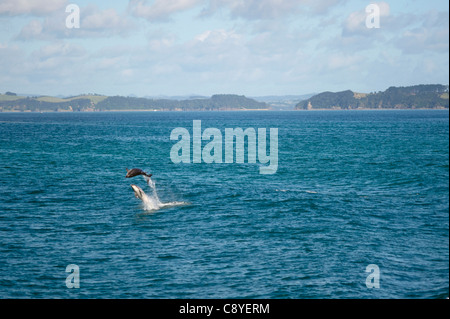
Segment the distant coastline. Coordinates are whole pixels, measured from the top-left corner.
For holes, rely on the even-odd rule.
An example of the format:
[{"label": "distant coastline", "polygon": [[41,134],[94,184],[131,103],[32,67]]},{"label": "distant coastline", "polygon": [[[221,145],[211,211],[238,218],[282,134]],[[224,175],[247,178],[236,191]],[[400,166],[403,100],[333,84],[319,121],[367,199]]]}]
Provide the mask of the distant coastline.
[{"label": "distant coastline", "polygon": [[153,110],[118,110],[96,111],[77,111],[73,112],[67,111],[56,111],[46,110],[37,112],[28,110],[24,111],[12,110],[14,111],[4,111],[0,110],[0,114],[44,114],[53,113],[66,114],[89,113],[140,113],[156,113],[171,112],[175,113],[177,112],[181,113],[186,112],[297,112],[295,113],[302,112],[308,113],[315,112],[357,112],[368,111],[372,112],[393,111],[449,111],[449,108],[401,108],[372,109],[368,108],[364,109],[329,109],[321,108],[323,109],[305,110],[285,110],[259,109],[236,109],[205,111],[175,111]]},{"label": "distant coastline", "polygon": [[277,110],[265,109],[229,109],[207,110],[161,110],[139,109],[118,109],[116,110],[87,110],[73,111],[55,110],[57,111],[49,110],[36,111],[26,110],[0,110],[0,113],[100,113],[117,112],[115,113],[124,112],[145,112],[149,113],[154,112],[254,112],[258,111],[267,112],[272,112]]},{"label": "distant coastline", "polygon": [[331,92],[323,92],[298,103],[295,108],[298,110],[331,110],[335,109],[346,110],[383,109],[449,109],[449,85],[434,84],[436,85],[420,85],[405,87],[391,87],[384,91],[368,93],[359,93],[349,90],[335,93]]},{"label": "distant coastline", "polygon": [[195,97],[183,100],[167,99],[159,99],[88,94],[65,98],[46,96],[21,96],[10,91],[0,95],[0,112],[33,112],[37,113],[46,112],[146,112],[169,111],[269,111],[284,110],[313,111],[350,110],[390,110],[413,109],[433,109],[442,110],[449,109],[449,85],[419,85],[407,87],[390,87],[385,92],[358,93],[350,90],[339,92],[325,92],[317,94],[304,100],[296,101],[278,101],[271,96],[271,102],[258,101],[241,95],[227,94],[214,95],[210,97]]},{"label": "distant coastline", "polygon": [[25,97],[11,92],[0,95],[0,111],[35,112],[90,112],[113,111],[209,111],[232,110],[270,110],[268,103],[261,102],[239,95],[225,94],[219,95],[214,95],[209,98],[196,98],[183,100],[158,99],[116,96],[111,97],[94,94],[82,95],[74,97],[64,98],[59,98],[47,96]]}]

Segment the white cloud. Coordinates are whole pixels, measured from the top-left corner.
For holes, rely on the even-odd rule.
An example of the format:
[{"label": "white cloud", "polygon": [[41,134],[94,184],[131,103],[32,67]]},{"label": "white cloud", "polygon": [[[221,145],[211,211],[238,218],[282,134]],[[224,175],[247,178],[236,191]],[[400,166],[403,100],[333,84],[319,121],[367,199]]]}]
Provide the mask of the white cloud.
[{"label": "white cloud", "polygon": [[0,65],[2,68],[2,72],[0,72],[1,73],[6,73],[6,71],[10,69],[12,64],[10,63],[12,62],[18,63],[20,60],[18,59],[23,58],[23,53],[17,45],[11,45],[7,43],[4,44],[0,43]]},{"label": "white cloud", "polygon": [[44,60],[55,57],[78,57],[84,55],[85,51],[82,46],[61,42],[55,42],[57,43],[52,43],[44,46],[34,52],[35,57],[40,60]]},{"label": "white cloud", "polygon": [[175,41],[176,37],[173,35],[166,35],[168,36],[156,37],[150,37],[149,40],[149,46],[152,52],[162,52],[170,49],[175,45]]},{"label": "white cloud", "polygon": [[[248,51],[247,45],[245,37],[234,30],[217,29],[206,31],[196,36],[193,40],[181,45],[181,49],[182,55],[177,56],[178,60],[182,61],[184,66],[192,70],[196,70],[213,71],[223,69],[228,71],[237,70],[241,67],[246,67],[244,63],[247,63]],[[183,55],[187,57],[185,61]]]},{"label": "white cloud", "polygon": [[400,30],[392,40],[393,45],[402,50],[403,53],[408,54],[419,54],[428,52],[443,53],[447,53],[448,57],[449,45],[449,19],[448,12],[438,12],[432,11],[419,14],[413,16],[415,23],[410,28],[404,27]]},{"label": "white cloud", "polygon": [[449,41],[448,12],[440,12],[433,10],[428,12],[404,13],[391,14],[389,4],[382,2],[378,3],[380,10],[380,29],[370,29],[365,26],[367,14],[364,10],[355,11],[350,14],[342,25],[342,32],[341,36],[334,39],[323,44],[323,47],[334,48],[347,52],[374,49],[372,48],[383,46],[384,50],[394,49],[400,49],[403,54],[420,54],[428,52],[443,53],[448,52],[449,48]]},{"label": "white cloud", "polygon": [[130,19],[126,15],[120,14],[114,9],[99,10],[97,7],[93,6],[81,12],[82,16],[80,30],[93,33],[99,32],[103,34],[110,35],[112,34],[121,35],[127,34],[134,26]]},{"label": "white cloud", "polygon": [[60,42],[45,45],[35,50],[30,54],[26,54],[17,46],[6,48],[7,52],[7,56],[2,56],[2,51],[0,48],[0,68],[4,71],[0,75],[0,83],[13,91],[26,92],[40,94],[44,94],[55,85],[59,88],[63,87],[65,83],[75,82],[79,81],[79,75],[83,75],[83,68],[86,58],[86,51],[82,46]]},{"label": "white cloud", "polygon": [[327,13],[330,9],[338,5],[343,5],[348,1],[346,0],[323,0],[319,1],[315,0],[308,0],[310,1],[306,1],[307,5],[311,8],[313,13],[318,14],[323,14]]},{"label": "white cloud", "polygon": [[31,39],[35,39],[42,38],[43,25],[41,21],[37,20],[33,19],[35,20],[31,20],[28,24],[23,27],[18,36],[19,39],[25,39],[23,40]]},{"label": "white cloud", "polygon": [[65,22],[67,15],[66,11],[61,11],[50,14],[41,20],[33,19],[26,25],[22,29],[16,37],[16,39],[23,40],[49,40],[73,38],[91,38],[113,36],[113,35],[124,36],[128,35],[135,27],[130,18],[123,14],[119,14],[115,9],[109,9],[101,10],[96,6],[90,5],[81,9],[80,29],[68,29]]},{"label": "white cloud", "polygon": [[172,14],[179,12],[188,10],[204,2],[203,0],[155,0],[151,5],[145,0],[130,0],[128,8],[132,15],[139,17],[144,18],[150,21],[155,21],[168,20]]},{"label": "white cloud", "polygon": [[203,11],[203,15],[210,15],[219,11],[223,8],[227,8],[233,18],[242,18],[250,20],[270,20],[279,19],[296,14],[308,12],[309,14],[320,15],[324,14],[331,8],[337,5],[345,3],[348,0],[324,0],[320,1],[312,0],[209,0],[208,5]]},{"label": "white cloud", "polygon": [[2,0],[0,3],[0,15],[10,15],[12,16],[25,14],[34,15],[40,15],[38,16],[49,14],[60,10],[64,10],[65,6],[68,4],[67,0]]},{"label": "white cloud", "polygon": [[0,84],[3,90],[17,91],[21,87],[20,84],[23,84],[25,76],[24,77],[23,69],[24,59],[26,58],[24,53],[17,45],[13,45],[0,43],[0,68],[3,72],[0,72]]},{"label": "white cloud", "polygon": [[327,60],[327,68],[332,71],[337,69],[341,69],[358,68],[358,65],[362,62],[364,62],[362,57],[361,56],[353,55],[349,55],[339,54],[341,55],[333,54],[335,55],[330,55]]},{"label": "white cloud", "polygon": [[112,58],[107,57],[109,58],[104,58],[100,60],[97,64],[97,68],[101,69],[105,69],[109,70],[114,67],[116,67],[121,64],[122,57],[110,57]]},{"label": "white cloud", "polygon": [[298,1],[300,0],[209,0],[209,7],[205,9],[204,14],[211,14],[224,7],[229,9],[232,17],[239,17],[253,20],[262,19],[273,19],[281,17],[287,14],[291,14],[298,10],[300,5],[305,4],[304,0]]},{"label": "white cloud", "polygon": [[348,0],[324,0],[320,1],[312,0],[156,0],[150,4],[148,0],[130,0],[128,9],[131,14],[137,17],[141,17],[153,22],[170,20],[171,15],[198,7],[203,9],[200,16],[210,16],[224,9],[228,10],[232,18],[242,18],[250,20],[263,20],[278,19],[301,12],[309,11],[315,14],[324,14],[331,8],[337,5],[345,3]]},{"label": "white cloud", "polygon": [[427,52],[433,52],[448,53],[449,49],[449,29],[441,28],[443,29],[435,29],[417,28],[412,30],[408,30],[402,33],[402,35],[398,37],[393,41],[397,47],[401,49],[403,53],[410,54],[419,54]]},{"label": "white cloud", "polygon": [[229,31],[223,29],[219,29],[217,30],[210,30],[203,32],[205,33],[200,34],[195,37],[195,40],[205,43],[217,45],[221,44],[226,41],[233,41],[238,40],[243,37],[237,34],[233,30]]},{"label": "white cloud", "polygon": [[181,68],[178,64],[174,63],[167,63],[161,62],[156,64],[151,67],[152,75],[153,73],[155,76],[170,75],[183,73]]},{"label": "white cloud", "polygon": [[56,77],[60,77],[62,75],[67,76],[67,70],[72,70],[72,72],[80,71],[78,68],[74,70],[73,66],[79,63],[82,59],[86,57],[86,51],[82,46],[61,42],[55,42],[44,46],[32,52],[30,57],[26,64],[29,70],[30,74],[40,71],[52,74]]},{"label": "white cloud", "polygon": [[[448,12],[410,10],[392,9],[381,1],[381,29],[367,29],[365,25],[367,3],[344,0],[150,0],[132,0],[123,10],[87,5],[81,9],[81,29],[69,29],[65,27],[66,12],[63,7],[44,15],[37,14],[51,9],[5,9],[9,0],[1,1],[2,22],[1,29],[3,36],[0,45],[0,85],[15,85],[7,88],[14,92],[18,86],[27,92],[45,93],[52,89],[56,94],[71,94],[94,91],[107,94],[133,94],[144,95],[197,93],[201,94],[232,93],[251,95],[270,93],[295,94],[326,90],[379,90],[391,85],[404,85],[410,82],[421,83],[422,79],[437,82],[448,74]],[[26,15],[12,18],[13,13]]]},{"label": "white cloud", "polygon": [[121,74],[121,76],[129,78],[132,78],[135,73],[133,69],[125,69],[123,70],[122,70],[120,74]]},{"label": "white cloud", "polygon": [[384,50],[395,48],[400,49],[403,54],[420,54],[428,52],[444,53],[449,51],[449,41],[448,12],[438,12],[434,10],[427,12],[391,14],[389,5],[385,3],[378,3],[381,10],[380,29],[370,29],[365,26],[366,14],[363,10],[351,13],[344,22],[341,37],[335,39],[329,44],[341,50],[352,51],[364,50],[376,46],[383,46]]}]

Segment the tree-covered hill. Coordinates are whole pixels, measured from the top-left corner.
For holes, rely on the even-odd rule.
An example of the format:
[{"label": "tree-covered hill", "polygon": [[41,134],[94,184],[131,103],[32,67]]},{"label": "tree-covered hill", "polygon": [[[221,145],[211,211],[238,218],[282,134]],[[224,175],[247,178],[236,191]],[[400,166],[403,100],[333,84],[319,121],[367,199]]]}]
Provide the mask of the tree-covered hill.
[{"label": "tree-covered hill", "polygon": [[180,111],[199,111],[224,110],[267,109],[268,107],[266,103],[262,103],[239,95],[214,95],[210,98],[195,99],[176,101],[178,100],[160,99],[152,99],[116,96],[107,98],[97,104],[96,107],[101,110],[160,110],[171,111],[175,110]]},{"label": "tree-covered hill", "polygon": [[[269,109],[269,105],[264,102],[259,102],[241,95],[225,94],[205,98],[201,97],[183,100],[142,98],[117,96],[108,96],[93,94],[82,95],[66,98],[59,98],[47,96],[33,97],[21,96],[9,91],[4,94],[0,94],[0,111],[28,111],[35,112],[56,111],[60,112],[95,111],[147,111],[151,110],[162,111],[196,111]],[[296,105],[296,110],[333,109],[388,109],[449,108],[449,85],[418,85],[407,87],[391,87],[384,92],[356,93],[350,90],[335,93],[331,92],[323,92],[301,102]]]},{"label": "tree-covered hill", "polygon": [[329,92],[324,92],[314,96],[297,104],[296,109],[301,110],[326,109],[414,109],[425,108],[429,109],[438,108],[449,108],[449,104],[448,85],[419,85],[407,87],[391,87],[383,92],[375,92],[367,94],[354,92],[349,90],[335,93]]},{"label": "tree-covered hill", "polygon": [[30,111],[34,112],[51,111],[116,111],[139,110],[143,111],[148,110],[171,111],[199,111],[222,110],[237,110],[268,109],[268,105],[263,102],[258,102],[245,96],[226,94],[228,95],[214,95],[210,98],[202,98],[185,100],[155,99],[131,97],[115,96],[110,97],[98,95],[85,95],[63,99],[45,96],[46,97],[21,97],[8,92],[0,96],[0,111]]}]

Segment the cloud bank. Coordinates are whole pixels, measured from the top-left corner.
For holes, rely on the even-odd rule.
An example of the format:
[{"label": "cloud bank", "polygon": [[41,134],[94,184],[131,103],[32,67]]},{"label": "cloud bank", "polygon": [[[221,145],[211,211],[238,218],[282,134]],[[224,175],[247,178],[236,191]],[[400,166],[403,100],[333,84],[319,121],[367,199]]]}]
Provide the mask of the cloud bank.
[{"label": "cloud bank", "polygon": [[344,90],[349,88],[360,91],[383,90],[392,85],[408,85],[422,83],[445,83],[448,79],[449,22],[448,7],[436,5],[436,0],[429,3],[416,3],[417,10],[406,10],[400,5],[385,1],[379,1],[381,28],[369,29],[365,24],[367,14],[361,2],[349,0],[227,0],[131,0],[126,3],[103,3],[94,0],[80,5],[81,25],[80,29],[68,29],[65,25],[67,1],[57,0],[46,1],[6,0],[0,3],[0,18],[4,26],[13,25],[0,30],[0,49],[1,65],[0,84],[5,90],[70,95],[86,92],[109,94],[161,95],[235,93],[249,95],[282,94],[302,94],[327,90]]}]

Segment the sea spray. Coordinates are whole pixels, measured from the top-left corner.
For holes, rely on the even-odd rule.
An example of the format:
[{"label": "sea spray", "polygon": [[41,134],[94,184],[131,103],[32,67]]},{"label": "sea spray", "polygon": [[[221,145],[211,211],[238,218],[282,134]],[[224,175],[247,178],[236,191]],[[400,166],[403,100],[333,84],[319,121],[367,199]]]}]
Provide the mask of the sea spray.
[{"label": "sea spray", "polygon": [[179,206],[188,205],[188,203],[184,202],[176,202],[162,203],[159,198],[157,192],[155,182],[151,179],[152,178],[147,176],[143,176],[146,181],[147,185],[149,186],[152,191],[151,195],[149,195],[145,193],[145,195],[142,200],[144,207],[145,211],[153,211],[158,210],[162,208],[167,207]]},{"label": "sea spray", "polygon": [[155,182],[149,177],[145,176],[143,176],[146,181],[147,185],[149,186],[152,191],[150,194],[145,193],[145,196],[142,197],[142,201],[144,206],[144,209],[148,211],[158,210],[162,205],[162,204],[158,197],[156,190]]},{"label": "sea spray", "polygon": [[151,178],[151,177],[144,176],[145,179],[148,185],[152,190],[152,195],[151,199],[159,206],[163,205],[162,204],[157,194],[156,186],[154,181]]}]

